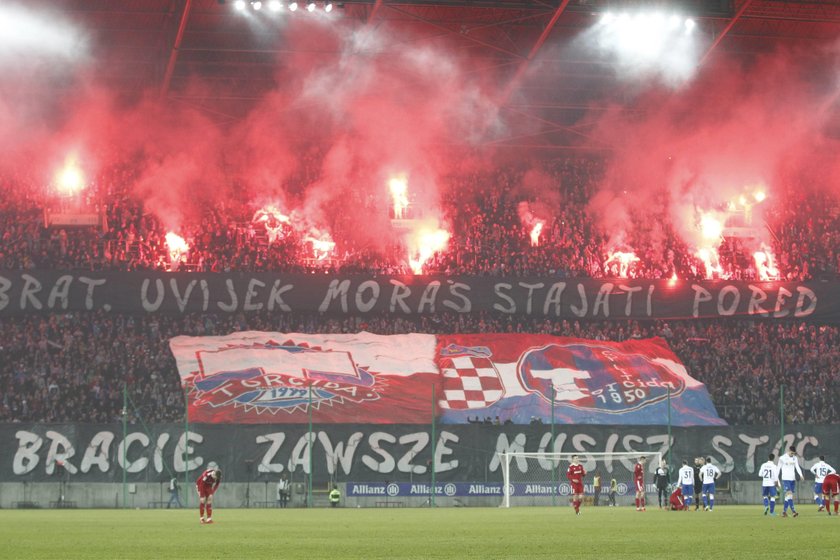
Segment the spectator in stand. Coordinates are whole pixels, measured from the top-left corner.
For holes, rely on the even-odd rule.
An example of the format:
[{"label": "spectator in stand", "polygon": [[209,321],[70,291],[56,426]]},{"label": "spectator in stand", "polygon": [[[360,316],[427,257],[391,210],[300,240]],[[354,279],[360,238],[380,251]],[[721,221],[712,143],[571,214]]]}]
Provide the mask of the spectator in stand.
[{"label": "spectator in stand", "polygon": [[[695,279],[706,274],[693,249],[680,239],[665,207],[648,209],[643,216],[628,212],[622,243],[613,242],[590,207],[604,175],[605,163],[602,159],[571,159],[563,161],[511,164],[478,173],[445,176],[441,180],[441,207],[453,233],[447,249],[432,256],[423,272],[476,275],[602,277],[615,276],[620,266],[607,263],[611,250],[631,248],[639,258],[626,271],[630,277]],[[125,162],[102,169],[84,207],[104,216],[105,228],[47,229],[43,223],[45,207],[60,208],[67,203],[24,173],[0,173],[0,188],[5,195],[0,207],[0,268],[18,270],[34,268],[101,270],[131,270],[168,269],[170,265],[165,240],[167,229],[161,220],[153,216],[133,192],[140,170]],[[357,221],[338,216],[330,226],[337,244],[334,256],[319,260],[305,234],[288,227],[272,241],[263,224],[253,224],[254,206],[245,201],[228,200],[183,223],[179,231],[191,247],[179,269],[215,272],[233,271],[409,273],[405,247],[401,242],[378,248],[357,245],[350,233],[357,228]],[[798,178],[785,178],[765,210],[766,222],[773,234],[772,248],[783,279],[802,280],[837,272],[840,259],[840,214],[837,200],[832,195],[803,190]],[[734,279],[753,280],[756,274],[752,253],[755,248],[728,237],[719,249],[725,274]],[[544,207],[544,226],[538,243],[532,246],[529,226],[522,223],[516,208],[523,202]],[[353,204],[370,212],[387,212],[381,201],[369,200],[362,191],[352,190]],[[525,188],[530,173],[538,169],[547,182],[537,195]],[[317,175],[318,158],[305,158],[298,181]],[[289,188],[304,188],[306,182]]]}]

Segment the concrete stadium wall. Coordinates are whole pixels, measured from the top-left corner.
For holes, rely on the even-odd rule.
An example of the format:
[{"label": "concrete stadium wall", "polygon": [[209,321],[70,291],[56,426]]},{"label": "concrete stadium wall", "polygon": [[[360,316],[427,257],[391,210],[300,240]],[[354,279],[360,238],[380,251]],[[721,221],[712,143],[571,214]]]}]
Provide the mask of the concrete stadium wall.
[{"label": "concrete stadium wall", "polygon": [[[22,507],[19,503],[27,502],[35,504],[41,508],[56,507],[61,495],[65,504],[74,504],[79,508],[123,508],[123,485],[119,483],[67,483],[62,486],[58,482],[44,483],[31,483],[11,482],[0,484],[0,508],[13,508]],[[214,499],[214,505],[225,508],[252,507],[275,507],[276,483],[267,484],[263,483],[223,483]],[[128,483],[127,506],[133,508],[150,508],[165,507],[169,500],[168,484],[156,483]],[[181,483],[181,502],[187,502],[191,508],[199,503],[192,483],[185,489]],[[305,487],[293,490],[290,506],[302,508],[305,504]],[[327,505],[326,491],[313,492],[315,505]]]},{"label": "concrete stadium wall", "polygon": [[[733,481],[731,493],[732,501],[739,504],[761,504],[763,500],[762,494],[761,482],[745,482]],[[813,504],[813,490],[814,486],[813,477],[805,481],[797,481],[796,504]],[[777,497],[777,504],[782,504],[783,498],[781,495]]]},{"label": "concrete stadium wall", "polygon": [[[13,482],[0,484],[0,508],[7,509],[26,507],[53,508],[61,505],[83,508],[123,508],[123,487],[121,483],[57,483],[31,483]],[[245,483],[223,483],[213,503],[221,508],[255,508],[276,507],[274,483],[255,482],[249,485]],[[158,483],[136,483],[128,485],[127,504],[129,508],[166,508],[170,498],[167,485]],[[338,484],[342,494],[341,507],[358,507],[371,508],[428,507],[428,498],[423,496],[388,498],[382,497],[346,497],[345,484]],[[735,504],[762,504],[761,487],[758,481],[741,482],[735,481],[730,491],[720,492],[716,497],[718,505]],[[436,507],[498,507],[501,501],[499,497],[452,497],[438,496],[435,500]],[[797,504],[813,504],[813,481],[798,482]],[[305,484],[293,483],[289,507],[305,507]],[[313,494],[313,507],[329,507],[326,489],[314,489]],[[191,484],[187,489],[190,495],[185,497],[182,484],[181,501],[191,507],[197,506],[197,497]],[[648,494],[648,504],[655,504],[655,494]],[[561,506],[566,498],[558,497],[556,503]],[[591,496],[587,496],[587,502],[591,505]],[[602,503],[606,504],[606,498],[602,495]]]}]

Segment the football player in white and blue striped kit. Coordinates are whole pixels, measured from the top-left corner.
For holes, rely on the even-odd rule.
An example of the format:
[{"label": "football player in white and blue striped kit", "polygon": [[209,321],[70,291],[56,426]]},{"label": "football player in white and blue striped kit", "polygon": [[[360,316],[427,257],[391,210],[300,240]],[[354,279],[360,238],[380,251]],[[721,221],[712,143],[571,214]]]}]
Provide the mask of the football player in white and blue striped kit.
[{"label": "football player in white and blue striped kit", "polygon": [[777,492],[777,486],[779,486],[779,470],[777,466],[774,462],[775,454],[771,453],[769,456],[768,461],[761,465],[758,472],[762,482],[762,492],[764,507],[764,515],[770,514],[771,516],[775,516],[775,507]]},{"label": "football player in white and blue striped kit", "polygon": [[711,463],[711,458],[707,456],[705,464],[700,468],[700,474],[702,481],[702,490],[704,511],[713,511],[714,504],[715,482],[717,478],[721,476],[721,472],[716,466]]},{"label": "football player in white and blue striped kit", "polygon": [[815,502],[819,507],[818,511],[823,511],[825,506],[822,496],[822,487],[825,477],[829,474],[836,472],[834,468],[829,465],[825,462],[825,457],[821,455],[818,462],[813,465],[810,470],[815,476],[814,493],[814,498]]},{"label": "football player in white and blue striped kit", "polygon": [[694,498],[694,471],[693,467],[689,466],[687,460],[683,460],[683,465],[678,472],[678,479],[681,486],[685,507],[684,511],[688,511],[691,504]]},{"label": "football player in white and blue striped kit", "polygon": [[804,477],[797,458],[794,446],[790,446],[788,453],[784,455],[780,456],[778,464],[784,497],[783,517],[787,517],[787,510],[790,509],[794,517],[799,516],[795,509],[794,501],[795,493],[795,488],[797,477],[804,480]]}]

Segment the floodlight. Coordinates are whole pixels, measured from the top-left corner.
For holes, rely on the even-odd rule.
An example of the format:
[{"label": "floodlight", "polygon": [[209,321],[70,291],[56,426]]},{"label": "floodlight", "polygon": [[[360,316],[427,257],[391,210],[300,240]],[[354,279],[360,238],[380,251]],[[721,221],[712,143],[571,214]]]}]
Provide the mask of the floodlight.
[{"label": "floodlight", "polygon": [[679,27],[680,21],[680,17],[675,14],[670,17],[669,24],[672,29],[675,29]]}]

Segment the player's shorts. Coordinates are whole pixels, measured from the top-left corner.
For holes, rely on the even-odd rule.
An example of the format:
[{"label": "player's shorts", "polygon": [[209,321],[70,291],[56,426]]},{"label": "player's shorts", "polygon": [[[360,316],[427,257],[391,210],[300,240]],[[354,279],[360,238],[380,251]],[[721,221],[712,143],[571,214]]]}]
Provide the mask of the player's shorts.
[{"label": "player's shorts", "polygon": [[814,495],[818,495],[822,493],[823,482],[819,482],[814,484]]},{"label": "player's shorts", "polygon": [[704,494],[714,494],[715,490],[715,483],[705,483],[702,485],[702,489],[701,493]]},{"label": "player's shorts", "polygon": [[637,479],[635,480],[634,480],[636,492],[644,492],[644,484],[643,480],[639,480]]},{"label": "player's shorts", "polygon": [[783,480],[782,483],[782,487],[784,492],[786,493],[788,492],[795,493],[795,486],[796,482],[791,480]]},{"label": "player's shorts", "polygon": [[836,482],[832,484],[829,482],[825,482],[821,484],[822,489],[821,494],[836,495],[840,495],[840,483]]},{"label": "player's shorts", "polygon": [[682,490],[683,496],[688,497],[693,497],[694,495],[694,485],[687,485],[683,484],[682,486]]},{"label": "player's shorts", "polygon": [[215,490],[214,490],[213,486],[196,485],[197,493],[198,491],[199,496],[204,498],[209,497],[213,495]]},{"label": "player's shorts", "polygon": [[762,486],[762,496],[764,497],[768,497],[772,498],[777,496],[777,490],[775,485],[773,486]]},{"label": "player's shorts", "polygon": [[583,494],[584,492],[584,484],[581,482],[570,482],[571,490],[572,494]]}]

